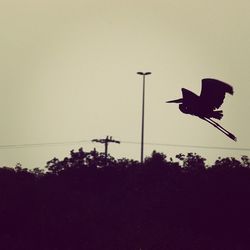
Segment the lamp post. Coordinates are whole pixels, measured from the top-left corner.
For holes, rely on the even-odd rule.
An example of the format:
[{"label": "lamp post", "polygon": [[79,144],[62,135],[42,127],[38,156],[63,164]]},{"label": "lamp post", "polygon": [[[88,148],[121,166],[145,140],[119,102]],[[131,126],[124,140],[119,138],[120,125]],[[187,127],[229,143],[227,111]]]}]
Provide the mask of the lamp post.
[{"label": "lamp post", "polygon": [[142,121],[141,138],[141,163],[143,163],[143,159],[144,143],[144,114],[145,106],[144,108],[145,104],[145,79],[146,75],[150,75],[152,73],[150,72],[137,72],[138,75],[142,75],[143,77],[143,85],[142,102]]}]

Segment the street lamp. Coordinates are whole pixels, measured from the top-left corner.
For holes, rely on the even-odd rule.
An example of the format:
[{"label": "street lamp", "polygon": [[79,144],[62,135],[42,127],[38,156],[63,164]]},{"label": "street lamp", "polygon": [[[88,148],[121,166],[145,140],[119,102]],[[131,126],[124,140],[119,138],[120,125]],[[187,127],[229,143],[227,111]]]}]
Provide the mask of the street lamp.
[{"label": "street lamp", "polygon": [[150,75],[152,73],[150,72],[137,72],[138,75],[142,75],[143,77],[143,86],[142,103],[142,122],[141,139],[141,163],[143,163],[143,158],[144,142],[144,113],[145,97],[145,77],[146,75]]}]

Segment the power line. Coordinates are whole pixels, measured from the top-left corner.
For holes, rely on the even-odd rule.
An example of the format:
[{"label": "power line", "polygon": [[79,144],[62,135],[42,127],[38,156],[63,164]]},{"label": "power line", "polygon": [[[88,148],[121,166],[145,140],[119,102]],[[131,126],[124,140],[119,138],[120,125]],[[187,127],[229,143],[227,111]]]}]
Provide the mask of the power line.
[{"label": "power line", "polygon": [[[36,147],[56,146],[59,145],[71,145],[85,143],[92,143],[92,140],[88,140],[84,139],[86,140],[73,141],[53,142],[42,143],[22,144],[14,144],[4,145],[0,145],[0,149],[13,149],[17,148]],[[250,148],[242,148],[228,147],[208,146],[197,145],[177,144],[158,143],[150,142],[146,142],[144,143],[145,145],[154,146],[175,147],[184,148],[191,148],[208,149],[223,150],[242,151],[250,151]],[[140,142],[132,141],[120,141],[121,143],[126,144],[140,144]]]},{"label": "power line", "polygon": [[[242,148],[226,147],[208,146],[195,145],[177,144],[173,144],[159,143],[155,143],[147,142],[149,143],[144,143],[145,145],[160,146],[175,147],[192,148],[209,149],[229,150],[236,151],[250,151],[250,148]],[[134,144],[140,144],[139,142],[127,141],[121,141],[121,143]]]},{"label": "power line", "polygon": [[77,141],[71,141],[55,142],[38,143],[24,144],[14,144],[4,145],[0,145],[0,149],[6,149],[17,148],[34,147],[52,146],[61,145],[70,145],[82,143],[91,142],[90,140],[81,140]]}]

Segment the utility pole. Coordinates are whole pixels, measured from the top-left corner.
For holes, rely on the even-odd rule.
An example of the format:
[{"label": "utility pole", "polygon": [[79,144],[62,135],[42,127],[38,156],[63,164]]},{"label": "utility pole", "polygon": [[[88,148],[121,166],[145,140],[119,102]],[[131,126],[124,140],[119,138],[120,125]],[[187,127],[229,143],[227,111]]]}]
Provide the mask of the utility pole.
[{"label": "utility pole", "polygon": [[143,163],[144,159],[143,153],[144,155],[144,114],[145,106],[144,108],[145,104],[145,77],[146,75],[150,75],[152,73],[150,72],[144,72],[146,73],[141,72],[137,72],[138,75],[142,75],[143,77],[143,85],[142,102],[142,121],[141,138],[141,163]]},{"label": "utility pole", "polygon": [[108,136],[104,139],[93,139],[92,142],[96,142],[100,143],[105,144],[105,161],[107,160],[108,152],[108,144],[111,143],[116,143],[120,144],[120,141],[114,140],[113,140],[111,135],[110,137]]}]

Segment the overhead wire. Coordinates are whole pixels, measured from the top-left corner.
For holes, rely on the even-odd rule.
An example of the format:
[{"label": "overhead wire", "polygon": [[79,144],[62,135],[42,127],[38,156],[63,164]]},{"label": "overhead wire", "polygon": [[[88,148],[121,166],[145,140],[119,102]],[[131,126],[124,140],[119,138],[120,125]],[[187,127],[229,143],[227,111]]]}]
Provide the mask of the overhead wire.
[{"label": "overhead wire", "polygon": [[[0,145],[0,149],[13,149],[18,148],[37,147],[55,146],[66,145],[71,145],[85,143],[92,143],[92,141],[90,140],[85,140],[72,141],[52,142],[37,143],[15,144]],[[196,145],[180,144],[157,143],[154,142],[145,142],[144,145],[153,146],[173,147],[186,148],[210,149],[221,150],[241,151],[250,151],[250,148],[243,148],[229,147],[209,146]],[[141,144],[140,142],[132,141],[121,141],[121,143],[128,144]]]},{"label": "overhead wire", "polygon": [[[236,151],[250,151],[250,148],[243,148],[227,147],[209,146],[194,145],[180,144],[176,144],[158,143],[146,142],[144,143],[145,145],[160,146],[175,147],[192,148],[209,149],[229,150]],[[121,143],[137,144],[141,144],[139,142],[127,141],[121,141]]]},{"label": "overhead wire", "polygon": [[71,141],[55,142],[36,143],[32,143],[28,144],[29,143],[23,144],[16,144],[0,145],[0,149],[8,149],[17,148],[34,147],[39,147],[48,146],[65,145],[69,145],[78,144],[82,143],[91,142],[90,140],[81,140],[77,141]]}]

